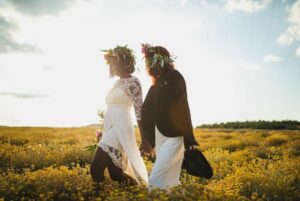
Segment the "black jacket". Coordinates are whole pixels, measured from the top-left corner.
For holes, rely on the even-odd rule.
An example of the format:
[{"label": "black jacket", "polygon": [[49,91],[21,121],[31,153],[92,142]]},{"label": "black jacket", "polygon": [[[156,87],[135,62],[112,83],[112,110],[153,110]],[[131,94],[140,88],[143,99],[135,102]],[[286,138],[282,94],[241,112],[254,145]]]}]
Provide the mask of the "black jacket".
[{"label": "black jacket", "polygon": [[187,96],[186,86],[185,81],[183,77],[177,70],[172,69],[162,73],[156,85],[151,87],[148,92],[142,107],[142,116],[141,120],[143,132],[143,139],[147,139],[150,144],[154,147],[155,145],[155,125],[162,134],[167,137],[171,137],[184,136],[184,142],[185,148],[191,145],[198,145],[195,139],[193,134],[193,130]]}]

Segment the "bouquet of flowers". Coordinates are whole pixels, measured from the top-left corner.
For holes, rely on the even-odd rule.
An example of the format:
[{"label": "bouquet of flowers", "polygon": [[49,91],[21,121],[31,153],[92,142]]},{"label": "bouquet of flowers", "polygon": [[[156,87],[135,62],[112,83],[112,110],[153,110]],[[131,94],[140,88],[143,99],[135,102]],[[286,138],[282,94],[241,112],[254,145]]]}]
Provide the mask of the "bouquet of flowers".
[{"label": "bouquet of flowers", "polygon": [[104,121],[104,111],[100,110],[98,110],[98,115],[100,119],[99,121],[100,125],[100,128],[95,131],[96,139],[96,143],[91,145],[89,145],[85,147],[84,146],[84,150],[90,151],[90,152],[94,154],[96,150],[97,146],[98,143],[102,136],[103,125]]}]

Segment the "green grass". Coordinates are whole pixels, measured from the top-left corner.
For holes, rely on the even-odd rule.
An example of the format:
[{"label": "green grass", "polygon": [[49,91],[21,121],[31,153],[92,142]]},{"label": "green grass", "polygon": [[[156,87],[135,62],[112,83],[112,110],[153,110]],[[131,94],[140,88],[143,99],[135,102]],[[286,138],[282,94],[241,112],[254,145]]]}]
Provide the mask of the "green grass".
[{"label": "green grass", "polygon": [[[20,127],[0,127],[0,200],[221,200],[279,200],[300,200],[300,182],[299,178],[300,164],[300,131],[245,130],[211,129],[195,129],[195,135],[201,149],[212,165],[214,170],[214,175],[212,179],[208,180],[193,177],[183,172],[181,178],[182,185],[175,187],[169,192],[157,189],[150,192],[143,186],[136,186],[132,187],[122,186],[113,181],[107,176],[106,182],[98,186],[90,177],[89,167],[92,156],[89,152],[81,150],[87,145],[95,143],[95,127],[69,128],[42,128]],[[149,172],[151,171],[152,163],[147,161],[146,165]],[[141,141],[136,129],[138,143]]]}]

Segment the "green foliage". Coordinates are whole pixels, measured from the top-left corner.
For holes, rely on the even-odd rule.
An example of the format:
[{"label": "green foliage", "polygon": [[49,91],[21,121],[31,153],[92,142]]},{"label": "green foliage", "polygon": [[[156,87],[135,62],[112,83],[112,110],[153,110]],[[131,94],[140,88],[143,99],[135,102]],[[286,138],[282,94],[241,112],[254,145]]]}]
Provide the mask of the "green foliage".
[{"label": "green foliage", "polygon": [[[83,150],[84,147],[95,142],[94,127],[70,128],[22,128],[0,127],[0,200],[118,200],[143,200],[147,201],[154,200],[202,200],[227,201],[236,200],[259,200],[263,201],[300,200],[300,156],[300,131],[231,130],[195,129],[195,135],[201,149],[213,167],[215,176],[210,180],[200,179],[189,175],[183,170],[181,177],[182,184],[173,188],[168,191],[156,189],[150,191],[144,186],[123,186],[111,180],[105,171],[106,180],[103,184],[98,184],[92,181],[89,170],[92,157],[91,153]],[[146,169],[150,172],[153,164],[146,160]],[[138,143],[141,141],[137,130],[136,130]]]},{"label": "green foliage", "polygon": [[101,51],[106,53],[105,57],[107,64],[110,64],[112,60],[112,58],[117,59],[117,61],[120,61],[122,57],[124,60],[127,57],[129,59],[129,63],[127,67],[130,68],[136,64],[135,58],[133,50],[127,47],[127,45],[123,46],[121,46],[117,45],[114,49],[103,50]]},{"label": "green foliage", "polygon": [[280,130],[300,130],[300,122],[296,121],[284,120],[286,121],[252,121],[238,122],[240,121],[235,122],[231,122],[216,124],[204,124],[200,126],[197,126],[197,128],[216,128],[235,129],[261,129]]},{"label": "green foliage", "polygon": [[177,57],[171,56],[162,55],[159,51],[154,48],[156,47],[154,47],[149,44],[142,44],[142,52],[145,56],[145,58],[149,64],[151,69],[157,66],[157,64],[162,68],[164,68],[165,64],[167,63],[171,65],[173,65],[172,64],[176,58]]}]

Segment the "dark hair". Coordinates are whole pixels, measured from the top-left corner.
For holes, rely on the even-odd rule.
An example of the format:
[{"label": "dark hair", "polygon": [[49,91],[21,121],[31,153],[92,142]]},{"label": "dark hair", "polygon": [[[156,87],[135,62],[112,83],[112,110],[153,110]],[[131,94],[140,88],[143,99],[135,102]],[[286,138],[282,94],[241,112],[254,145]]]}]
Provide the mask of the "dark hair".
[{"label": "dark hair", "polygon": [[148,74],[151,76],[153,84],[154,85],[156,84],[157,80],[163,72],[175,68],[173,63],[164,62],[163,68],[158,62],[153,66],[151,68],[148,61],[150,60],[151,61],[155,53],[156,52],[160,54],[163,56],[169,57],[171,56],[168,50],[165,48],[161,46],[155,46],[153,47],[155,51],[155,52],[152,52],[148,53],[145,59],[146,59],[146,65]]},{"label": "dark hair", "polygon": [[[131,58],[127,55],[121,55],[123,56],[112,57],[110,60],[110,77],[115,77],[113,76],[117,75],[115,70],[116,70],[121,73],[123,73],[132,74],[135,70],[134,64],[131,62]],[[112,65],[116,67],[117,68],[112,68]]]},{"label": "dark hair", "polygon": [[121,46],[117,45],[115,48],[106,50],[101,50],[107,54],[104,54],[104,58],[106,61],[106,63],[110,65],[110,77],[114,77],[115,75],[119,75],[123,73],[132,74],[135,70],[135,62],[136,64],[134,53],[133,55],[133,50],[127,47],[127,45],[123,46]]}]

